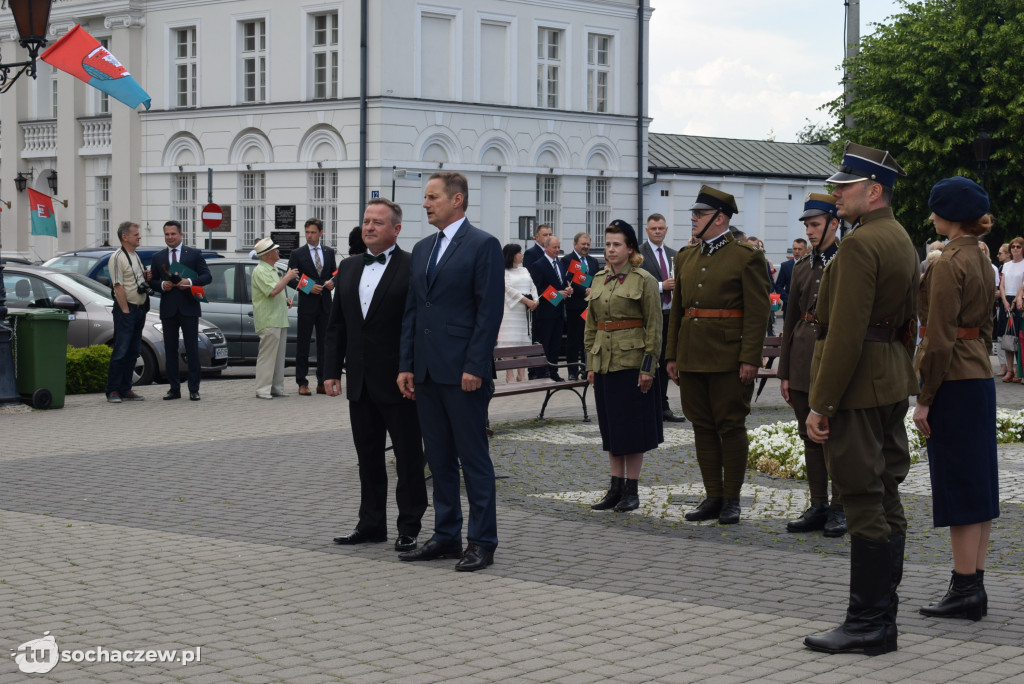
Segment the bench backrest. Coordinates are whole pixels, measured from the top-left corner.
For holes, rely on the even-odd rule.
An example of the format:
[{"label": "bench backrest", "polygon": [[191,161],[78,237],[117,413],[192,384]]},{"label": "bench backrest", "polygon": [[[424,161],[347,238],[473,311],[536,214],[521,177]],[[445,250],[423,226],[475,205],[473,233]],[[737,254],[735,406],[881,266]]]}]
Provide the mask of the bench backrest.
[{"label": "bench backrest", "polygon": [[542,344],[535,345],[500,347],[494,348],[495,366],[495,371],[547,366],[548,362]]}]

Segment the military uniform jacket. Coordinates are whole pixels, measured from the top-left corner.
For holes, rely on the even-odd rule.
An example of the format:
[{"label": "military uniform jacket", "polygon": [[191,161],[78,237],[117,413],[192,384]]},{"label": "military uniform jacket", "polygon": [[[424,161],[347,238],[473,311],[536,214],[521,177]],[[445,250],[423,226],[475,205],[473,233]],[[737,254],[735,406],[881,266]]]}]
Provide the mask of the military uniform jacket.
[{"label": "military uniform jacket", "polygon": [[[710,254],[702,254],[702,246],[684,248],[677,253],[675,268],[675,291],[672,300],[665,357],[667,361],[675,360],[679,372],[725,372],[738,370],[740,362],[761,367],[762,352],[770,311],[769,293],[771,288],[766,261],[762,252],[747,244],[738,242],[728,232],[725,244]],[[744,311],[742,318],[693,318],[684,316],[686,308],[703,309],[739,309]]]},{"label": "military uniform jacket", "polygon": [[820,283],[825,264],[836,252],[833,244],[823,255],[813,252],[794,263],[789,284],[789,299],[783,328],[780,361],[777,374],[779,378],[789,381],[791,390],[810,392],[810,371],[814,348],[818,335],[819,325],[800,318],[803,313],[815,313]]},{"label": "military uniform jacket", "polygon": [[[931,405],[939,385],[945,381],[986,378],[992,377],[989,355],[992,343],[991,290],[991,268],[988,260],[978,248],[978,238],[968,235],[951,240],[945,247],[940,257],[930,265],[922,280],[918,296],[920,318],[926,330],[914,363],[921,384],[918,405]],[[974,339],[957,339],[957,327],[979,328],[980,337]]]},{"label": "military uniform jacket", "polygon": [[817,413],[832,417],[840,410],[872,408],[898,403],[918,391],[910,354],[899,340],[888,342],[864,341],[868,327],[886,327],[886,321],[898,329],[905,321],[917,318],[916,289],[919,275],[919,262],[911,240],[888,206],[865,213],[858,227],[844,238],[838,251],[823,273],[818,297],[817,314],[819,324],[827,328],[827,337],[816,342],[811,370],[810,408]]},{"label": "military uniform jacket", "polygon": [[[584,343],[588,354],[587,369],[604,374],[622,370],[636,369],[646,375],[654,376],[661,348],[662,312],[657,280],[646,271],[627,263],[621,272],[627,275],[621,284],[617,279],[605,282],[613,272],[609,267],[595,273],[588,301],[588,311],[584,335]],[[598,330],[598,322],[636,320],[644,320],[643,327],[614,330]]]}]

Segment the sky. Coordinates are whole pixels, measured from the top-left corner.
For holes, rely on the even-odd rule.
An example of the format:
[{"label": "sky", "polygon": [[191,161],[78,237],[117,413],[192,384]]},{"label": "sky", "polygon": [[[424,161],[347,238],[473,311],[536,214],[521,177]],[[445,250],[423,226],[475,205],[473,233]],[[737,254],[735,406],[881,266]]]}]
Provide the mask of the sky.
[{"label": "sky", "polygon": [[[828,115],[817,108],[841,94],[841,67],[845,44],[845,0],[651,0],[654,8],[650,27],[649,114],[653,119],[650,130],[654,132],[792,142],[807,122],[826,123]],[[901,9],[897,0],[860,0],[861,36],[873,33],[872,23],[881,23]]]}]

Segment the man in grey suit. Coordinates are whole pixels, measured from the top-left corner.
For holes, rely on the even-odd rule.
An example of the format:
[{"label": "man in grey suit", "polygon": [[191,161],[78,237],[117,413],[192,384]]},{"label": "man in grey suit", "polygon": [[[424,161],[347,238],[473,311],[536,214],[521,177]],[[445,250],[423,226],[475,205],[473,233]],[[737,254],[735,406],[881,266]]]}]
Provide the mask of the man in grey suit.
[{"label": "man in grey suit", "polygon": [[652,274],[659,283],[663,317],[663,330],[661,354],[657,374],[662,391],[662,407],[664,420],[670,422],[685,422],[685,418],[674,414],[669,405],[667,393],[668,385],[668,377],[665,370],[665,352],[672,295],[675,284],[673,265],[677,251],[664,245],[667,232],[667,223],[665,217],[659,213],[653,213],[647,218],[646,231],[648,239],[642,246],[640,251],[644,258],[642,268]]},{"label": "man in grey suit", "polygon": [[[487,412],[493,369],[493,352],[504,308],[504,260],[499,240],[471,225],[464,216],[468,201],[468,183],[464,175],[452,172],[433,173],[426,187],[424,204],[429,222],[438,232],[419,241],[412,250],[410,278],[401,337],[398,385],[404,397],[415,400],[432,477],[435,520],[433,536],[421,547],[398,555],[401,560],[412,561],[462,557],[455,570],[474,571],[492,565],[497,539],[495,478],[486,434]],[[461,466],[469,502],[468,546],[462,554],[462,514],[459,479]]]}]

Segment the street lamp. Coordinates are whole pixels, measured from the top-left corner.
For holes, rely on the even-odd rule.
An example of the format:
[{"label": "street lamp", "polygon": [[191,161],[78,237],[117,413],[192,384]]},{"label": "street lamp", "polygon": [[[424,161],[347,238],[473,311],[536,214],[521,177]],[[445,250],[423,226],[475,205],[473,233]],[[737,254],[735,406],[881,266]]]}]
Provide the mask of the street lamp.
[{"label": "street lamp", "polygon": [[991,154],[993,143],[991,136],[981,127],[977,136],[972,143],[972,149],[975,159],[982,186],[984,186],[984,180]]},{"label": "street lamp", "polygon": [[52,195],[57,195],[58,187],[58,179],[57,172],[52,170],[47,177],[47,184],[51,191]]},{"label": "street lamp", "polygon": [[30,176],[25,176],[20,170],[14,180],[15,185],[18,192],[21,193],[25,191]]},{"label": "street lamp", "polygon": [[[36,78],[36,63],[40,49],[47,45],[46,34],[52,4],[52,0],[4,0],[2,6],[9,6],[14,17],[19,36],[19,44],[29,52],[29,60],[0,64],[0,93],[6,92],[23,73],[27,73],[31,78]],[[10,72],[18,67],[22,68],[11,77]]]}]

